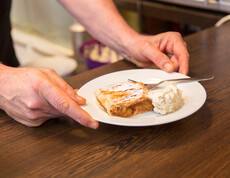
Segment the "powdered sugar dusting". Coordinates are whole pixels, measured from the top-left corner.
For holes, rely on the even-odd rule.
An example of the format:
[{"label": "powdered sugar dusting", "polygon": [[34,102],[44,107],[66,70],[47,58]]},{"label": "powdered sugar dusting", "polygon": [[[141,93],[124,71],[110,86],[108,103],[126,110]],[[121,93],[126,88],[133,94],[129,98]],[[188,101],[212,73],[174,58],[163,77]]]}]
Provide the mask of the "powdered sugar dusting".
[{"label": "powdered sugar dusting", "polygon": [[140,84],[132,82],[120,82],[122,83],[113,84],[106,87],[101,90],[108,91],[117,91],[124,92],[122,91],[132,90],[136,91],[141,89],[143,88]]},{"label": "powdered sugar dusting", "polygon": [[144,86],[139,83],[131,82],[122,82],[114,84],[113,84],[101,89],[102,91],[109,92],[117,92],[117,96],[120,95],[120,97],[115,97],[113,98],[113,102],[119,103],[122,102],[132,101],[142,97],[144,94]]}]

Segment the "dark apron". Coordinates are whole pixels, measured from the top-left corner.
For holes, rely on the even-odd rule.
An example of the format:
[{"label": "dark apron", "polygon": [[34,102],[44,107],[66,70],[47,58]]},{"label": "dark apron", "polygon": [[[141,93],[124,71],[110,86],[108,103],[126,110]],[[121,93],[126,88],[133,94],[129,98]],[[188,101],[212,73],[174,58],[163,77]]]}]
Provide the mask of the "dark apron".
[{"label": "dark apron", "polygon": [[17,60],[13,46],[11,35],[10,13],[11,4],[11,0],[1,0],[0,3],[0,62],[6,65],[14,67],[17,67],[19,64],[18,60]]}]

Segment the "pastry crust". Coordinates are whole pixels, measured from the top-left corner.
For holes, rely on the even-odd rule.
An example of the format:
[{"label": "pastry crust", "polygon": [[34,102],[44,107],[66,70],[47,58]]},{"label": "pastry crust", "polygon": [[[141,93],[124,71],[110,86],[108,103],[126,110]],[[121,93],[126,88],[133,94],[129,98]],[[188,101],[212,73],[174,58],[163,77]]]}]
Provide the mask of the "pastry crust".
[{"label": "pastry crust", "polygon": [[104,88],[98,89],[95,91],[95,95],[97,99],[104,108],[110,115],[124,117],[129,117],[138,114],[144,113],[153,110],[153,107],[152,102],[150,98],[148,98],[148,90],[144,85],[143,83],[137,82],[120,82],[122,83],[113,84],[108,86]]}]

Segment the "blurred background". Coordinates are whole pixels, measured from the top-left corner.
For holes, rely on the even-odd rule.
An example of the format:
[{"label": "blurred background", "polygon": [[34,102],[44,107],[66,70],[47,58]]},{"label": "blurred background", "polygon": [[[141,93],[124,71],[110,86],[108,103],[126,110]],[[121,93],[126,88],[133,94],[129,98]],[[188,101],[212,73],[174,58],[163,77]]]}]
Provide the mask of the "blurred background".
[{"label": "blurred background", "polygon": [[[79,50],[84,43],[92,39],[92,37],[86,32],[84,27],[75,20],[56,0],[13,0],[11,13],[12,31],[12,35],[17,56],[22,67],[26,66],[33,67],[45,67],[52,68],[57,71],[58,74],[64,77],[67,77],[74,74],[83,72],[90,69],[106,64],[110,62],[114,62],[120,59],[120,56],[116,55],[114,51],[96,41],[91,41],[83,46],[85,51],[80,54]],[[93,61],[90,61],[89,57],[92,57]]]},{"label": "blurred background", "polygon": [[[122,59],[122,57],[112,50],[92,38],[85,30],[56,0],[13,0],[11,15],[12,27],[13,27],[12,34],[15,48],[17,56],[20,62],[21,66],[44,67],[49,67],[55,69],[62,77],[66,77],[112,62]],[[157,1],[149,0],[114,0],[121,14],[132,28],[141,33],[154,35],[155,34],[168,31],[178,31],[184,36],[191,34],[214,25],[220,19],[228,14],[230,10],[230,0],[169,0],[161,0]]]},{"label": "blurred background", "polygon": [[43,38],[58,45],[62,46],[67,49],[70,49],[71,47],[69,31],[69,27],[75,22],[73,17],[55,0],[13,0],[12,8],[11,13],[11,18],[13,27],[17,29],[27,33],[33,35]]}]

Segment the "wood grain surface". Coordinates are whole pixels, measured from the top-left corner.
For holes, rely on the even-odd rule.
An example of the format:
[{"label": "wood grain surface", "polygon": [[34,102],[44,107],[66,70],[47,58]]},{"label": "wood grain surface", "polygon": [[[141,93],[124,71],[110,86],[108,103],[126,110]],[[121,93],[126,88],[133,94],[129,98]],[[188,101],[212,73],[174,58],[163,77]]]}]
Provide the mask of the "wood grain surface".
[{"label": "wood grain surface", "polygon": [[[102,124],[96,131],[82,126],[68,118],[61,118],[49,120],[41,126],[36,128],[31,128],[21,125],[10,118],[2,111],[0,111],[0,177],[159,177],[230,177],[230,110],[229,112],[230,101],[230,23],[217,28],[211,28],[185,38],[190,54],[190,76],[214,75],[216,79],[202,83],[207,93],[207,100],[201,109],[189,117],[173,123],[163,125],[148,127],[125,127]],[[128,69],[136,68],[134,65],[126,61],[120,61],[120,62],[108,65],[71,77],[66,81],[74,88],[79,88],[84,84],[92,79],[107,73]]]}]

